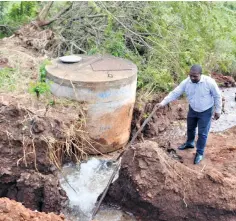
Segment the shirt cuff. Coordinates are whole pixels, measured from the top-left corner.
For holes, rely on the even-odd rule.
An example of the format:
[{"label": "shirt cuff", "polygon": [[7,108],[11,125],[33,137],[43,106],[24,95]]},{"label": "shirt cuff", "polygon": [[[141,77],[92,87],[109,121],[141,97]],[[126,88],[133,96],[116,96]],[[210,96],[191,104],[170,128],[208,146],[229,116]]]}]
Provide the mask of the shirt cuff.
[{"label": "shirt cuff", "polygon": [[163,100],[160,104],[163,106],[167,105],[169,103],[165,100]]}]

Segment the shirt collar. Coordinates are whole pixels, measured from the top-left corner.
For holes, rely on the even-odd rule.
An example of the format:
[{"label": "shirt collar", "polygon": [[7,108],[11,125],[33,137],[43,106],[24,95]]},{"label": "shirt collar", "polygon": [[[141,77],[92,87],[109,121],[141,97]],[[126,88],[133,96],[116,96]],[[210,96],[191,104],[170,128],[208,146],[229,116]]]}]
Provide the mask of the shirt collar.
[{"label": "shirt collar", "polygon": [[200,83],[202,83],[204,81],[204,77],[201,73],[201,78],[199,82]]},{"label": "shirt collar", "polygon": [[[197,84],[200,83],[204,82],[204,75],[202,73],[200,80]],[[189,77],[189,82],[192,83],[191,79],[190,78],[189,76],[188,79]]]}]

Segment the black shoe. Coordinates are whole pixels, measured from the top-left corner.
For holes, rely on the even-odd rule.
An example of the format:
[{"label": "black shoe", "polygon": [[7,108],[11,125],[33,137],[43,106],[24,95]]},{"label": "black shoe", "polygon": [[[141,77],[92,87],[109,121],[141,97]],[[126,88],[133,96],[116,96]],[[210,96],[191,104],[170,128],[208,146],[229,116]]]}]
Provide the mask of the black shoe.
[{"label": "black shoe", "polygon": [[192,149],[195,147],[189,144],[186,144],[186,143],[178,147],[179,150]]},{"label": "black shoe", "polygon": [[203,159],[203,155],[202,155],[198,153],[196,153],[194,160],[194,164],[199,164],[202,159]]}]

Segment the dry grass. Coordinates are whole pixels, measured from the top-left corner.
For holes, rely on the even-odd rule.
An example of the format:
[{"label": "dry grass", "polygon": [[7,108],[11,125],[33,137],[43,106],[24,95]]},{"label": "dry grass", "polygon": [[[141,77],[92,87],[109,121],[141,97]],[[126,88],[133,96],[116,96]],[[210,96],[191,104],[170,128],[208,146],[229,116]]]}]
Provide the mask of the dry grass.
[{"label": "dry grass", "polygon": [[38,59],[31,55],[22,51],[9,48],[5,47],[1,47],[0,52],[0,57],[8,58],[9,62],[9,64],[12,68],[12,70],[7,69],[0,71],[4,74],[0,74],[0,78],[1,82],[0,87],[0,92],[13,91],[14,91],[18,93],[27,93],[28,89],[29,82],[37,79],[38,73],[38,68],[42,59]]},{"label": "dry grass", "polygon": [[76,122],[71,124],[70,127],[63,131],[65,136],[65,139],[61,140],[55,139],[55,137],[46,136],[42,136],[42,138],[45,142],[47,144],[48,150],[48,156],[51,163],[55,165],[59,170],[63,164],[63,162],[66,158],[77,163],[82,161],[80,160],[87,160],[89,153],[103,154],[97,150],[94,146],[99,144],[94,141],[90,138],[88,133],[84,128],[84,122],[87,122],[85,121],[82,122]]},{"label": "dry grass", "polygon": [[[72,120],[72,119],[66,121],[66,116],[64,117],[65,122],[61,116],[60,122],[54,119],[56,118],[46,117],[40,117],[29,111],[28,114],[26,113],[21,121],[23,128],[19,130],[21,130],[21,138],[15,136],[19,136],[19,131],[13,132],[15,131],[9,132],[6,130],[9,142],[9,147],[11,140],[16,138],[21,140],[22,146],[22,156],[17,161],[17,165],[23,163],[27,167],[30,163],[34,163],[35,170],[38,171],[37,166],[37,162],[38,158],[37,153],[39,152],[39,148],[46,148],[46,156],[50,163],[54,165],[60,170],[66,159],[67,160],[75,162],[79,162],[88,158],[89,153],[102,154],[94,147],[100,145],[92,140],[89,135],[85,128],[86,123],[86,119],[81,118]],[[45,130],[40,133],[35,133],[34,128],[35,126],[40,125],[40,120],[45,126]],[[56,136],[53,130],[56,130],[60,131],[60,135]],[[59,123],[59,127],[55,126],[55,122]],[[25,127],[23,131],[24,125],[30,125],[29,127]],[[43,141],[45,145],[41,145],[41,141]],[[85,117],[86,115],[84,112],[83,114]],[[14,136],[12,132],[15,134]]]}]

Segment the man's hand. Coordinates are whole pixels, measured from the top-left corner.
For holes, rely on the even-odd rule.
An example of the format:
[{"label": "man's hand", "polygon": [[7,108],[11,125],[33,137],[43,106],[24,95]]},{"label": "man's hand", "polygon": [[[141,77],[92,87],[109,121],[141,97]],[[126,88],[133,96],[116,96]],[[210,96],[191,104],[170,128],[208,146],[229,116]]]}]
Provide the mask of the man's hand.
[{"label": "man's hand", "polygon": [[157,110],[165,107],[163,106],[165,105],[160,104],[162,103],[158,103],[156,104]]},{"label": "man's hand", "polygon": [[221,114],[219,113],[214,113],[214,118],[212,119],[217,120],[219,119]]}]

